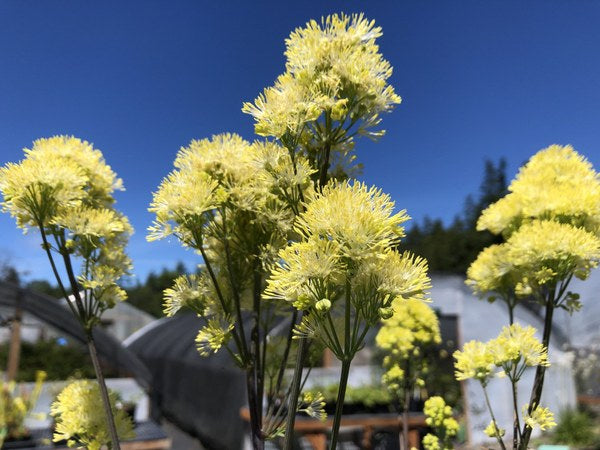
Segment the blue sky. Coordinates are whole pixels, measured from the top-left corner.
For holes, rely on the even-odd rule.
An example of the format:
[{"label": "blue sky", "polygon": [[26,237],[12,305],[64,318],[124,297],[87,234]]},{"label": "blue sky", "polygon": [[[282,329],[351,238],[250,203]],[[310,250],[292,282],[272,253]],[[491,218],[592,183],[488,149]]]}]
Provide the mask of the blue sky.
[{"label": "blue sky", "polygon": [[[253,123],[240,109],[243,101],[251,100],[283,70],[284,40],[295,27],[332,12],[363,12],[383,27],[380,49],[395,69],[391,81],[403,99],[401,106],[383,118],[387,135],[377,144],[359,140],[356,153],[365,166],[363,179],[384,189],[419,222],[426,215],[450,221],[461,209],[466,195],[478,191],[484,159],[508,158],[510,178],[529,156],[551,143],[571,144],[600,169],[600,2],[580,1],[327,1],[276,2],[272,1],[121,1],[117,2],[0,0],[0,5],[0,164],[18,160],[34,139],[57,134],[71,134],[93,142],[124,181],[128,191],[117,194],[118,207],[130,217],[136,231],[129,248],[139,278],[181,259],[190,266],[199,260],[194,254],[181,250],[176,242],[146,243],[145,230],[153,217],[145,211],[155,188],[171,168],[177,150],[191,140],[226,131],[237,132],[253,140]],[[37,234],[23,236],[8,214],[0,215],[0,260],[9,261],[30,278],[50,278],[50,269],[41,252]]]}]

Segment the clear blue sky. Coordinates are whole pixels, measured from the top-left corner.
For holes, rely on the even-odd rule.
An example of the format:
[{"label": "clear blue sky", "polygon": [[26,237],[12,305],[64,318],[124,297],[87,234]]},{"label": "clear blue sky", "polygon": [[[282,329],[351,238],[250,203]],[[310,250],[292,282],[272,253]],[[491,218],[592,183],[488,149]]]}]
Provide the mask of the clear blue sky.
[{"label": "clear blue sky", "polygon": [[[21,159],[22,149],[39,137],[68,133],[93,142],[124,181],[128,191],[117,194],[118,207],[128,215],[136,229],[129,250],[141,280],[150,271],[182,260],[190,266],[198,260],[194,254],[181,250],[175,242],[146,243],[145,230],[152,218],[146,209],[154,189],[171,168],[176,151],[191,140],[230,130],[253,140],[253,123],[240,109],[242,101],[251,100],[283,70],[284,40],[294,27],[332,12],[364,12],[384,28],[380,49],[395,69],[391,81],[404,102],[382,122],[389,133],[377,144],[359,141],[357,155],[365,166],[363,179],[384,189],[419,222],[426,215],[450,220],[462,207],[465,195],[477,191],[485,158],[508,157],[510,178],[520,164],[536,151],[552,143],[572,144],[600,169],[600,3],[591,1],[337,1],[122,1],[114,2],[1,0],[0,5],[0,164]],[[7,214],[0,215],[0,260],[8,260],[32,278],[50,278],[50,269],[41,252],[36,233],[24,237]]]}]

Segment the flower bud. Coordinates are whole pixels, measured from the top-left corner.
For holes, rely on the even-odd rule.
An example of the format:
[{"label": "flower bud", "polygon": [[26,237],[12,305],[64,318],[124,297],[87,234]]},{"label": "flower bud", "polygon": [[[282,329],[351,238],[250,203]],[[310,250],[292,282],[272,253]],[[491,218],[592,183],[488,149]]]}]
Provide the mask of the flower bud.
[{"label": "flower bud", "polygon": [[320,312],[324,313],[330,310],[331,306],[331,301],[328,299],[324,298],[324,299],[319,300],[315,305],[316,310]]},{"label": "flower bud", "polygon": [[394,313],[394,311],[392,307],[389,307],[385,308],[379,308],[379,314],[380,318],[384,320],[388,319],[392,317]]}]

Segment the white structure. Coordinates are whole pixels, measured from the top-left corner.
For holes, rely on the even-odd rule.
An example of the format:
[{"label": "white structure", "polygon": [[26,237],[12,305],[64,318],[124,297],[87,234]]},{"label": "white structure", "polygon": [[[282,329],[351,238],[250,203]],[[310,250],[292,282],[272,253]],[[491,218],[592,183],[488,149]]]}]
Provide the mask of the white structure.
[{"label": "white structure", "polygon": [[[432,306],[445,314],[456,314],[459,318],[459,346],[471,340],[486,341],[497,336],[503,327],[508,325],[508,312],[505,304],[500,301],[491,304],[476,297],[464,283],[464,278],[457,276],[433,276],[431,294],[433,302]],[[546,373],[541,403],[556,413],[566,408],[575,406],[576,397],[571,354],[562,350],[563,344],[553,335],[549,348],[549,357],[551,364]],[[490,421],[482,389],[479,382],[475,380],[469,380],[465,383],[466,405],[470,444],[474,445],[491,440],[482,432]],[[513,415],[511,386],[507,379],[493,379],[488,386],[488,392],[496,418],[500,426],[507,430],[507,435],[511,435]],[[528,310],[518,306],[515,311],[515,322],[535,327],[539,331],[538,336],[541,340],[543,321]],[[528,369],[519,383],[518,401],[519,406],[528,403],[534,376],[534,369]],[[561,310],[556,312],[556,323],[562,324],[567,318],[567,313]],[[572,291],[584,293],[579,284],[574,283]],[[583,318],[579,320],[598,321],[600,316],[596,313],[595,317]],[[600,273],[593,273],[594,277],[600,287]],[[586,316],[584,312],[575,313],[571,320],[577,320],[575,315]],[[583,303],[588,303],[584,295],[582,295]],[[596,301],[595,307],[600,306]]]}]

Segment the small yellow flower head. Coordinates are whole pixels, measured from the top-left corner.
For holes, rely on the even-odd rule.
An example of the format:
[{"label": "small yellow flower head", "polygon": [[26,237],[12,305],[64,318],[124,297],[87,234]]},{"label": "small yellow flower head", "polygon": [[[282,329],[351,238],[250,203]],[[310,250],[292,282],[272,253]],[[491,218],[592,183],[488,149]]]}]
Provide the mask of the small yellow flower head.
[{"label": "small yellow flower head", "polygon": [[[98,407],[102,401],[97,383],[87,380],[80,380],[70,384],[61,391],[56,400],[51,406],[51,415],[55,418],[56,426],[53,439],[54,442],[66,440],[69,447],[85,447],[91,450],[100,450],[102,446],[109,444],[111,440],[104,410]],[[131,420],[122,409],[115,409],[116,395],[111,391],[109,395],[119,439],[129,439],[134,437],[133,426]]]},{"label": "small yellow flower head", "polygon": [[[296,308],[306,310],[324,298],[329,298],[326,291],[320,292],[324,287],[342,284],[344,268],[341,261],[341,253],[339,247],[335,242],[317,239],[311,239],[305,242],[297,242],[281,250],[280,255],[280,264],[274,268],[268,281],[266,292],[267,297],[286,300],[293,303]],[[317,296],[314,291],[318,287]]]},{"label": "small yellow flower head", "polygon": [[314,90],[309,89],[287,72],[278,77],[274,85],[265,89],[254,101],[254,103],[247,102],[243,104],[242,111],[253,116],[255,123],[255,133],[260,136],[271,136],[281,139],[288,135],[296,138],[300,135],[305,124],[317,120],[322,113],[322,97]]},{"label": "small yellow flower head", "polygon": [[201,274],[182,275],[176,278],[171,288],[165,289],[164,296],[163,311],[167,317],[172,317],[182,308],[189,308],[200,314],[206,313],[207,309],[213,298],[213,287],[212,283],[208,278],[205,272]]},{"label": "small yellow flower head", "polygon": [[458,381],[475,378],[484,383],[485,383],[492,374],[494,369],[494,357],[490,352],[486,344],[475,340],[467,342],[463,347],[463,350],[454,352],[455,364],[455,376]]},{"label": "small yellow flower head", "polygon": [[587,278],[591,269],[597,266],[600,259],[600,238],[582,228],[567,224],[545,220],[534,220],[523,225],[509,237],[504,244],[490,246],[482,251],[467,272],[467,284],[471,286],[475,292],[481,295],[487,292],[494,292],[502,294],[513,292],[518,296],[527,296],[543,285],[553,285],[572,274],[581,279]]},{"label": "small yellow flower head", "polygon": [[493,438],[502,438],[505,434],[505,429],[498,427],[494,421],[492,420],[485,429],[484,432],[488,437]]},{"label": "small yellow flower head", "polygon": [[495,365],[504,367],[508,364],[520,363],[532,367],[541,365],[544,366],[549,366],[547,350],[535,336],[535,328],[530,326],[524,327],[516,323],[504,328],[500,335],[496,338],[488,342],[487,346],[488,350],[493,356]]},{"label": "small yellow flower head", "polygon": [[[224,207],[251,214],[255,225],[269,230],[274,229],[285,233],[291,229],[294,217],[287,206],[299,203],[300,194],[308,188],[313,171],[303,158],[298,158],[295,172],[290,157],[281,147],[271,143],[259,143],[251,144],[234,134],[221,134],[208,139],[194,141],[187,147],[180,150],[174,164],[175,168],[162,182],[148,210],[156,214],[156,220],[149,230],[148,240],[152,241],[174,235],[185,245],[200,248],[205,226],[221,219],[220,215]],[[245,229],[246,234],[253,231]]]},{"label": "small yellow flower head", "polygon": [[425,450],[441,450],[442,448],[440,444],[439,438],[435,435],[434,435],[428,432],[423,439],[422,443]]},{"label": "small yellow flower head", "polygon": [[458,424],[452,416],[452,411],[451,407],[447,405],[442,397],[438,396],[432,396],[424,403],[424,413],[426,416],[426,424],[435,429],[441,429],[445,430],[445,436],[450,437],[455,436],[458,430]]},{"label": "small yellow flower head", "polygon": [[538,405],[531,413],[528,413],[529,404],[528,406],[527,404],[522,407],[522,411],[524,419],[526,425],[533,429],[539,427],[543,431],[552,428],[556,426],[554,419],[554,414],[547,408]]},{"label": "small yellow flower head", "polygon": [[366,262],[362,265],[357,277],[359,283],[367,284],[370,282],[376,282],[378,292],[390,298],[404,298],[402,299],[415,298],[424,299],[427,290],[432,286],[428,274],[428,265],[426,260],[409,252],[400,253],[396,251],[388,251],[383,253],[375,259],[370,262]]},{"label": "small yellow flower head", "polygon": [[395,392],[399,391],[403,383],[405,374],[398,364],[394,364],[389,366],[391,359],[387,359],[387,364],[383,364],[389,367],[387,371],[383,374],[382,379],[383,384],[385,384],[390,391]]},{"label": "small yellow flower head", "polygon": [[586,158],[579,154],[570,146],[552,145],[534,155],[520,171],[509,187],[510,194],[484,211],[478,223],[478,230],[487,229],[495,233],[510,233],[522,223],[536,218],[556,220],[584,227],[596,233],[600,224],[600,178]]},{"label": "small yellow flower head", "polygon": [[321,392],[309,392],[311,391],[303,393],[302,401],[298,404],[298,412],[305,412],[309,416],[319,420],[323,422],[327,420],[327,414],[324,409],[326,404],[325,399]]},{"label": "small yellow flower head", "polygon": [[514,287],[514,278],[519,276],[515,272],[515,268],[513,262],[508,257],[508,246],[505,244],[496,244],[488,247],[479,253],[478,257],[470,266],[467,271],[467,277],[466,284],[470,286],[476,294],[483,295],[487,293],[494,292],[501,294],[508,291],[509,293]]},{"label": "small yellow flower head", "polygon": [[208,356],[212,353],[216,353],[222,346],[227,344],[231,336],[231,332],[233,329],[233,324],[229,323],[225,323],[217,319],[210,319],[205,327],[200,330],[195,340],[198,352],[203,356]]},{"label": "small yellow flower head", "polygon": [[296,226],[297,231],[306,238],[317,237],[335,242],[339,245],[343,256],[351,260],[358,261],[382,254],[384,250],[397,243],[404,234],[403,223],[409,219],[404,210],[394,214],[394,203],[389,196],[374,187],[369,188],[360,182],[331,183],[324,187],[322,194],[316,194],[308,200],[305,212],[299,216]]},{"label": "small yellow flower head", "polygon": [[105,162],[101,152],[85,141],[70,136],[57,136],[35,140],[31,149],[25,149],[25,159],[17,164],[10,163],[0,169],[0,189],[4,198],[2,204],[3,210],[8,212],[17,219],[18,227],[37,227],[40,223],[45,226],[58,214],[66,208],[76,208],[82,203],[94,208],[109,207],[114,201],[112,195],[115,190],[122,189],[122,182]]}]

